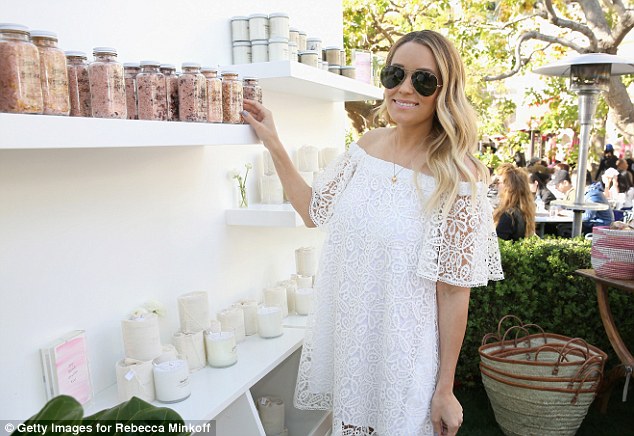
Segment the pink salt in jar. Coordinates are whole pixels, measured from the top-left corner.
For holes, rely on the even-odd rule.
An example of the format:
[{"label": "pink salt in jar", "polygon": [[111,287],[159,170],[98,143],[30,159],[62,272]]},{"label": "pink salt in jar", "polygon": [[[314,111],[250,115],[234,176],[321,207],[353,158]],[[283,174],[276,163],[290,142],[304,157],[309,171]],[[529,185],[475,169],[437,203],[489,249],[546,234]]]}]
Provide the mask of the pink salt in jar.
[{"label": "pink salt in jar", "polygon": [[39,52],[36,46],[30,42],[28,28],[18,24],[0,24],[0,112],[41,114],[43,110],[43,99],[41,90]]},{"label": "pink salt in jar", "polygon": [[142,120],[167,120],[167,115],[168,109],[165,76],[159,71],[160,63],[156,61],[140,61],[141,71],[136,77],[138,105],[138,118]]},{"label": "pink salt in jar", "polygon": [[138,100],[136,80],[137,75],[141,72],[140,63],[123,63],[124,73],[124,77],[126,96],[127,118],[130,119],[139,119],[138,114]]},{"label": "pink salt in jar", "polygon": [[167,121],[179,121],[179,108],[178,85],[178,77],[175,66],[171,64],[162,64],[160,67],[160,71],[164,74],[166,83],[167,107]]},{"label": "pink salt in jar", "polygon": [[208,121],[214,123],[222,123],[223,119],[222,96],[222,81],[217,75],[217,69],[208,67],[204,67],[201,71],[204,76],[205,76],[207,84],[207,95],[208,117]]},{"label": "pink salt in jar", "polygon": [[242,83],[238,78],[238,73],[227,71],[221,73],[222,79],[222,91],[223,123],[239,124],[242,123],[241,113],[243,109],[243,90]]},{"label": "pink salt in jar", "polygon": [[116,49],[107,47],[97,47],[93,49],[94,60],[88,67],[91,96],[92,116],[98,118],[110,118],[127,119],[127,114],[126,93],[123,66],[116,60],[117,56]]},{"label": "pink salt in jar", "polygon": [[200,64],[188,62],[182,64],[182,73],[179,77],[179,116],[181,121],[192,122],[206,122],[208,117],[207,114],[207,91],[206,78],[200,72],[201,69]]},{"label": "pink salt in jar", "polygon": [[92,116],[87,57],[85,53],[78,51],[66,51],[65,53],[67,62],[69,98],[70,104],[70,116],[90,117]]},{"label": "pink salt in jar", "polygon": [[40,62],[40,72],[41,86],[43,98],[43,113],[51,115],[61,115],[68,116],[70,112],[70,108],[68,84],[68,75],[65,56],[63,51],[57,45],[58,40],[56,34],[52,32],[39,30],[34,30],[30,32],[31,34],[31,39],[38,49]]}]

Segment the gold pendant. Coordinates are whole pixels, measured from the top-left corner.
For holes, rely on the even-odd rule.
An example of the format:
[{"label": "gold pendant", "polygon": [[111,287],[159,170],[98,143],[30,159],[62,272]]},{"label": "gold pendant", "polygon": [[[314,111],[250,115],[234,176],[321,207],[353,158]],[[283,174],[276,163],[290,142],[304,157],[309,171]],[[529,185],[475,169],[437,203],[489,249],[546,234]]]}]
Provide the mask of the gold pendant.
[{"label": "gold pendant", "polygon": [[393,184],[397,182],[397,178],[395,174],[394,176],[393,174],[392,181]]}]

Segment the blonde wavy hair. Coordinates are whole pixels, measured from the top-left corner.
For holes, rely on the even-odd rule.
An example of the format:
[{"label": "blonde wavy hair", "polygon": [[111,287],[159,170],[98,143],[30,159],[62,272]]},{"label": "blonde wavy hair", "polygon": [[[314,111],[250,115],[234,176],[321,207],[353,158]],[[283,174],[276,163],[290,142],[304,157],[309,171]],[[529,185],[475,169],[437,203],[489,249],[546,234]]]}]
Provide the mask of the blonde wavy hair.
[{"label": "blonde wavy hair", "polygon": [[500,201],[493,214],[494,223],[497,226],[501,216],[505,213],[515,209],[524,217],[525,223],[525,237],[529,237],[535,235],[535,219],[536,209],[534,195],[530,190],[529,185],[529,177],[526,171],[509,163],[503,163],[496,170],[496,174],[500,177],[504,179],[504,188],[500,193]]},{"label": "blonde wavy hair", "polygon": [[[474,199],[477,191],[476,182],[481,181],[489,185],[489,171],[474,155],[477,149],[477,116],[465,93],[466,74],[463,62],[457,50],[447,38],[437,32],[429,30],[422,30],[409,33],[400,38],[391,48],[386,59],[386,66],[391,64],[395,51],[405,43],[414,42],[428,47],[433,54],[440,74],[439,81],[442,87],[438,89],[435,112],[432,129],[429,136],[420,140],[427,146],[427,165],[436,182],[436,188],[425,205],[432,210],[444,203],[442,212],[445,217],[458,196],[460,181],[470,182],[472,195]],[[385,98],[374,115],[390,124],[394,124],[387,110],[387,102]],[[476,170],[474,175],[467,162],[472,163]]]}]

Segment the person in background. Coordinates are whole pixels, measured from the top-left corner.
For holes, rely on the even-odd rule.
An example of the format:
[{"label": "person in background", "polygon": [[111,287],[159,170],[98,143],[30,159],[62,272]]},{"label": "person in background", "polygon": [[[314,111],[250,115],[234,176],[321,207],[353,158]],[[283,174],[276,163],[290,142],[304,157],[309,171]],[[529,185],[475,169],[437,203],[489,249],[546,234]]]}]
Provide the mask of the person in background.
[{"label": "person in background", "polygon": [[634,177],[634,160],[632,157],[632,152],[631,150],[627,150],[624,155],[624,159],[626,160],[628,166],[627,169],[632,175],[633,179]]},{"label": "person in background", "polygon": [[596,225],[601,226],[609,226],[614,220],[614,214],[612,209],[609,205],[609,201],[604,194],[603,184],[600,182],[594,182],[586,187],[585,196],[585,203],[601,203],[609,206],[606,210],[595,211],[589,210],[585,211],[583,215],[582,231],[584,234],[592,232],[592,228]]},{"label": "person in background", "polygon": [[599,166],[597,170],[596,174],[594,178],[595,181],[601,181],[601,177],[605,171],[609,168],[616,168],[617,158],[614,154],[614,149],[612,144],[607,144],[604,150],[604,154],[599,163]]},{"label": "person in background", "polygon": [[540,165],[532,166],[529,173],[529,183],[530,191],[533,193],[535,201],[537,205],[537,212],[542,212],[550,208],[550,202],[556,199],[556,197],[547,186],[550,178],[547,168]]},{"label": "person in background", "polygon": [[574,202],[576,193],[575,187],[573,185],[568,171],[564,170],[557,170],[551,178],[551,182],[554,187],[557,191],[561,193],[562,200],[568,202]]},{"label": "person in background", "polygon": [[378,113],[390,127],[372,129],[355,142],[309,186],[302,178],[278,136],[271,111],[254,100],[245,99],[243,116],[269,151],[290,202],[308,227],[322,226],[327,232],[314,285],[315,295],[300,359],[293,405],[301,409],[332,411],[332,436],[405,435],[409,436],[456,435],[463,419],[462,407],[453,392],[455,371],[466,328],[471,287],[486,285],[489,279],[500,280],[503,275],[491,207],[486,197],[490,172],[474,155],[477,144],[477,117],[465,94],[466,71],[458,51],[448,39],[435,31],[425,30],[405,34],[391,47],[380,75],[385,94]]},{"label": "person in background", "polygon": [[493,214],[494,221],[496,225],[496,233],[500,239],[517,241],[522,238],[529,237],[535,234],[535,214],[536,208],[534,197],[530,191],[527,173],[523,170],[509,163],[505,163],[496,168],[499,203]]}]

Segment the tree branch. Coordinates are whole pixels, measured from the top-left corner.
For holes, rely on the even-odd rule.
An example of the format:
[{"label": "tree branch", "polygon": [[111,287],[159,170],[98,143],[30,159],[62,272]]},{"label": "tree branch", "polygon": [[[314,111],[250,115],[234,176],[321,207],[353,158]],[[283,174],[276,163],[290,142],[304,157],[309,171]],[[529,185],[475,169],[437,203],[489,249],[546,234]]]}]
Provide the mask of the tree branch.
[{"label": "tree branch", "polygon": [[533,54],[537,51],[543,51],[546,47],[533,51],[529,57],[524,59],[521,56],[521,47],[523,43],[529,40],[540,40],[548,43],[548,45],[557,44],[568,47],[580,53],[585,53],[591,51],[589,48],[581,46],[565,39],[542,34],[542,33],[535,31],[530,31],[521,35],[518,40],[515,50],[514,61],[514,66],[510,71],[496,76],[485,76],[484,81],[493,81],[505,79],[518,73],[521,68],[529,62]]},{"label": "tree branch", "polygon": [[586,36],[589,40],[591,46],[596,46],[597,40],[595,35],[589,27],[578,22],[570,20],[560,18],[557,14],[554,8],[551,0],[544,0],[544,5],[546,8],[548,15],[548,20],[553,24],[559,27],[566,28],[580,33]]}]

